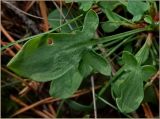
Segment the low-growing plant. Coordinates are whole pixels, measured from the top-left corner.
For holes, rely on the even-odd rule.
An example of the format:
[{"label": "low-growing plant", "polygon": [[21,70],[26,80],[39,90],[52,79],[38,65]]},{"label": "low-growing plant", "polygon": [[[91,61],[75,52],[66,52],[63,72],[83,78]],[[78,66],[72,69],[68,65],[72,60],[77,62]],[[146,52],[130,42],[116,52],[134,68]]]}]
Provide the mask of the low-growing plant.
[{"label": "low-growing plant", "polygon": [[[127,2],[123,0],[115,1],[102,1],[98,0],[85,3],[77,1],[83,11],[87,11],[82,26],[74,20],[64,21],[62,26],[65,24],[60,33],[53,33],[49,32],[37,35],[36,37],[33,37],[23,45],[23,47],[8,64],[8,68],[17,74],[35,81],[44,82],[51,81],[49,92],[51,96],[63,99],[69,98],[80,86],[83,80],[84,79],[91,74],[98,73],[110,77],[109,81],[102,88],[97,95],[100,99],[110,85],[112,96],[116,103],[119,111],[123,113],[129,113],[135,111],[140,105],[144,99],[144,93],[146,86],[148,86],[149,79],[158,71],[158,55],[159,51],[157,37],[159,22],[154,18],[158,12],[155,1],[149,1],[145,2],[128,0]],[[113,34],[117,30],[126,27],[132,29],[128,31],[112,35],[101,37],[96,37],[96,31],[100,26],[104,33],[108,33]],[[106,21],[101,22],[97,13],[92,10],[88,10],[95,4],[99,6],[107,17]],[[127,10],[129,14],[133,16],[131,19],[120,15],[113,10],[120,6]],[[113,70],[113,66],[109,58],[114,57],[116,53],[121,53],[115,61],[121,67],[114,74]],[[60,16],[57,11],[52,11],[49,16],[49,19]],[[97,53],[102,47],[108,51],[104,53]],[[50,23],[60,28],[56,22],[49,20]],[[72,16],[67,16],[71,19],[72,19]],[[69,30],[70,26],[74,28]],[[66,1],[69,3],[72,1]]]}]

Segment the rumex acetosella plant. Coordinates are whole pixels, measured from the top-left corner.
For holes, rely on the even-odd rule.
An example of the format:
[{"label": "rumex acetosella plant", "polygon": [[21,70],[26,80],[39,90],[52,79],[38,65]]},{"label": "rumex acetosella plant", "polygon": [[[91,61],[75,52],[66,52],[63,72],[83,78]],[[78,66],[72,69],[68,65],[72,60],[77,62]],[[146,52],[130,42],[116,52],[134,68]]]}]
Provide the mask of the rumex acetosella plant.
[{"label": "rumex acetosella plant", "polygon": [[[118,110],[123,113],[129,113],[135,111],[141,104],[144,98],[144,92],[149,83],[150,79],[158,70],[158,65],[159,63],[158,58],[159,50],[157,34],[158,34],[159,22],[156,18],[158,11],[154,1],[149,1],[145,2],[141,1],[134,1],[130,0],[126,1],[93,1],[91,2],[82,2],[76,1],[80,6],[80,7],[85,14],[84,21],[81,28],[76,28],[78,29],[66,33],[68,25],[69,23],[73,27],[75,27],[72,20],[68,21],[65,26],[61,28],[61,33],[49,33],[41,34],[28,40],[23,46],[23,47],[8,64],[8,68],[17,74],[35,81],[44,82],[51,81],[50,86],[49,93],[51,96],[63,99],[69,98],[80,86],[83,80],[91,74],[98,73],[110,77],[109,82],[107,82],[97,94],[97,98],[101,97],[111,85],[111,94],[116,103]],[[104,33],[109,33],[113,34],[115,30],[125,27],[129,28],[132,30],[112,35],[100,37],[96,37],[96,31],[100,26]],[[90,8],[95,4],[98,5],[107,18],[107,21],[101,22],[97,13]],[[133,18],[129,19],[114,12],[114,9],[118,6],[122,6]],[[115,73],[113,71],[113,66],[110,60],[117,53],[119,53],[115,61],[120,66]],[[99,53],[99,45],[108,51],[104,53]],[[57,11],[54,11],[49,14],[49,18],[53,18]],[[53,25],[58,25],[57,22],[48,21]]]}]

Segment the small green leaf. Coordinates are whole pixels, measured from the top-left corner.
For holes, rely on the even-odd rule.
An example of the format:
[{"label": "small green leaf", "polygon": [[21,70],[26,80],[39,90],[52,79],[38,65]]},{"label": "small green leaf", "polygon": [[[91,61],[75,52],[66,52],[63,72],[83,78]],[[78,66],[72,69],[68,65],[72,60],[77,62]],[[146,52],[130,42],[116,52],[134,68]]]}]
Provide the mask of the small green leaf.
[{"label": "small green leaf", "polygon": [[58,98],[64,99],[70,97],[79,87],[81,83],[83,78],[76,68],[74,67],[62,76],[57,79],[52,81],[51,83],[49,92],[51,96]]},{"label": "small green leaf", "polygon": [[106,22],[102,24],[102,28],[104,31],[110,33],[108,32],[112,32],[119,28],[119,24],[111,22],[112,21],[106,21]]},{"label": "small green leaf", "polygon": [[144,43],[143,47],[137,52],[135,56],[139,64],[143,64],[148,58],[149,54],[149,49],[150,49],[147,43],[148,42]]},{"label": "small green leaf", "polygon": [[143,76],[142,75],[143,81],[146,81],[150,79],[148,78],[151,78],[156,72],[156,68],[154,66],[148,65],[144,65],[146,66],[142,66],[142,70]]},{"label": "small green leaf", "polygon": [[153,24],[153,20],[151,16],[147,15],[146,15],[144,19],[145,22],[149,24]]},{"label": "small green leaf", "polygon": [[122,60],[124,64],[124,69],[130,69],[130,71],[133,67],[133,69],[138,66],[138,63],[134,56],[134,55],[127,51],[124,51],[122,55]]},{"label": "small green leaf", "polygon": [[84,10],[82,11],[87,11],[92,7],[93,1],[94,0],[86,1],[81,0],[83,1],[78,1],[78,2],[80,5],[80,9]]},{"label": "small green leaf", "polygon": [[90,65],[93,69],[99,72],[104,75],[111,75],[111,67],[109,63],[101,56],[94,52],[95,51],[88,50],[83,57],[84,61],[85,62]]},{"label": "small green leaf", "polygon": [[142,15],[137,15],[133,17],[132,20],[134,22],[138,22],[140,19],[141,21]]}]

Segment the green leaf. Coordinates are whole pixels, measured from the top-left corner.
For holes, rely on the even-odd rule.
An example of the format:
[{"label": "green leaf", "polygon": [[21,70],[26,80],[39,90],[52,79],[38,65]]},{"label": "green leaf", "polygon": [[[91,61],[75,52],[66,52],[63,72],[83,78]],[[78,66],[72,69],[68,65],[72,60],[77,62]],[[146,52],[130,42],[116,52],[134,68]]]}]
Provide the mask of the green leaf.
[{"label": "green leaf", "polygon": [[85,1],[81,0],[83,1],[78,1],[78,2],[80,5],[80,9],[84,10],[82,11],[87,11],[91,8],[94,1],[93,0],[87,1]]},{"label": "green leaf", "polygon": [[104,31],[110,33],[108,32],[112,32],[119,28],[119,24],[111,22],[112,21],[106,21],[106,22],[102,24],[102,28]]},{"label": "green leaf", "polygon": [[99,72],[104,75],[108,75],[107,76],[111,74],[111,67],[109,63],[101,56],[99,55],[95,52],[91,50],[90,50],[86,51],[86,52],[83,57],[84,63],[85,61],[87,65],[88,64],[95,70]]},{"label": "green leaf", "polygon": [[114,83],[113,81],[112,88],[112,95],[115,99],[119,110],[124,113],[129,113],[135,111],[139,106],[142,101],[144,96],[143,87],[143,83],[142,72],[141,68],[135,58],[130,52],[126,51],[124,51],[122,57],[123,63],[124,61],[124,66],[120,69],[125,71],[123,73],[116,78],[118,78]]},{"label": "green leaf", "polygon": [[[84,22],[85,27],[84,25],[82,32],[78,31],[74,33],[51,33],[29,40],[18,53],[8,64],[8,68],[10,69],[21,76],[26,77],[30,79],[32,79],[36,81],[44,81],[42,82],[53,80],[58,78],[65,74],[67,72],[76,65],[78,64],[81,59],[81,53],[88,47],[82,47],[78,48],[79,44],[85,43],[85,42],[90,40],[94,35],[96,29],[98,25],[98,18],[97,14],[93,11],[91,9],[86,15]],[[48,43],[49,41],[54,43],[50,44]]]},{"label": "green leaf", "polygon": [[144,19],[145,22],[149,24],[153,24],[153,20],[151,16],[147,15],[146,15]]},{"label": "green leaf", "polygon": [[147,2],[140,1],[128,0],[127,9],[134,17],[133,20],[136,21],[140,20],[141,16],[143,16],[143,15],[149,8],[149,4],[145,3]]},{"label": "green leaf", "polygon": [[52,81],[50,87],[49,94],[54,97],[64,99],[70,97],[79,87],[81,83],[83,78],[76,68],[74,67],[62,76],[57,79]]},{"label": "green leaf", "polygon": [[142,78],[143,76],[143,81],[146,81],[150,79],[148,78],[151,78],[156,72],[156,68],[154,66],[148,65],[144,65],[146,66],[142,66],[142,71],[143,75]]},{"label": "green leaf", "polygon": [[[138,70],[136,71],[137,70],[130,72],[126,74],[123,78],[124,79],[119,79],[116,81],[121,80],[121,82],[116,82],[112,85],[116,91],[114,90],[112,90],[116,92],[114,93],[119,95],[116,95],[116,102],[118,107],[121,112],[125,113],[129,113],[135,111],[139,106],[142,101],[144,96],[143,87],[143,82],[141,77],[141,73]],[[118,83],[120,84],[115,84]]]},{"label": "green leaf", "polygon": [[134,22],[138,22],[140,19],[141,21],[142,15],[137,15],[133,17],[132,20]]},{"label": "green leaf", "polygon": [[139,64],[143,64],[148,58],[149,54],[149,50],[150,48],[147,43],[148,42],[145,42],[142,48],[137,52],[135,56]]},{"label": "green leaf", "polygon": [[122,55],[122,60],[124,64],[124,69],[128,70],[129,68],[129,70],[134,69],[138,66],[138,63],[134,56],[134,55],[127,51],[124,51]]}]

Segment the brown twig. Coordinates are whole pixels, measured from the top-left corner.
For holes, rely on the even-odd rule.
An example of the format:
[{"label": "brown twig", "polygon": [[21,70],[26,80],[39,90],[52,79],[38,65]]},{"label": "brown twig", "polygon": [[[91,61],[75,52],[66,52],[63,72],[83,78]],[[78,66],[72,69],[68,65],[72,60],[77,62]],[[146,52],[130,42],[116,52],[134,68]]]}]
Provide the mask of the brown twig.
[{"label": "brown twig", "polygon": [[153,118],[153,115],[151,110],[148,104],[149,103],[143,103],[142,105],[145,115],[145,117],[149,118]]},{"label": "brown twig", "polygon": [[[24,102],[12,95],[9,97],[15,102],[22,106],[27,107],[28,105],[24,103]],[[33,110],[36,114],[40,116],[40,117],[49,118],[49,116],[48,116],[42,112],[33,108],[30,110]],[[13,114],[12,116],[14,116]]]},{"label": "brown twig", "polygon": [[[5,31],[5,29],[2,25],[1,23],[1,28],[0,26],[2,33],[3,31],[3,34],[7,37],[10,42],[15,42],[15,40],[11,37],[7,31],[6,29]],[[15,48],[18,50],[22,49],[20,48],[22,47],[18,44],[15,44]]]},{"label": "brown twig", "polygon": [[49,27],[48,19],[47,12],[47,8],[45,2],[46,1],[39,1],[39,3],[41,14],[44,19],[44,27],[43,31],[48,31]]}]

